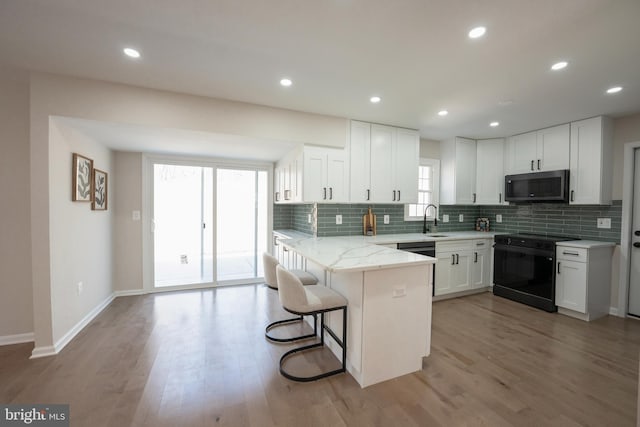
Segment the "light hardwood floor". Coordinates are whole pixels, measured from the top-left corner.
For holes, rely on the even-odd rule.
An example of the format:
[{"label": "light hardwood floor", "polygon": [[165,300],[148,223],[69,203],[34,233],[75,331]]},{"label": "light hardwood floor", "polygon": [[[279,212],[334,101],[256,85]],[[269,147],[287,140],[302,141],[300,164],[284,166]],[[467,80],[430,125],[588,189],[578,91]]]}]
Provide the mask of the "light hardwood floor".
[{"label": "light hardwood floor", "polygon": [[28,360],[33,344],[0,347],[0,403],[71,403],[71,426],[359,426],[579,426],[630,426],[635,424],[640,342],[640,322],[608,317],[589,323],[537,310],[486,293],[433,304],[432,355],[424,360],[422,371],[363,389],[347,374],[307,384],[290,382],[279,375],[276,365],[280,355],[289,347],[266,342],[263,335],[266,322],[285,317],[274,291],[258,285],[118,298],[56,357]]}]

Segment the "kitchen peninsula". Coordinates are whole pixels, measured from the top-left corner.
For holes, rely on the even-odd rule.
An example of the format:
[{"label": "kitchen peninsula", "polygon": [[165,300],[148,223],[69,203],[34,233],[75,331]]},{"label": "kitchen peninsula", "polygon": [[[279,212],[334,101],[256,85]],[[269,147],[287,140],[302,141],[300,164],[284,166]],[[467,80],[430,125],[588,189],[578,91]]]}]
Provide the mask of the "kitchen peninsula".
[{"label": "kitchen peninsula", "polygon": [[[304,258],[307,270],[315,275],[327,286],[342,294],[348,301],[347,371],[364,387],[422,369],[422,358],[430,354],[432,285],[432,268],[437,259],[373,244],[367,236],[299,238],[282,240],[282,244],[289,250]],[[328,321],[333,330],[342,330],[341,316],[328,315]],[[337,349],[331,339],[327,339],[328,346],[336,353]]]}]

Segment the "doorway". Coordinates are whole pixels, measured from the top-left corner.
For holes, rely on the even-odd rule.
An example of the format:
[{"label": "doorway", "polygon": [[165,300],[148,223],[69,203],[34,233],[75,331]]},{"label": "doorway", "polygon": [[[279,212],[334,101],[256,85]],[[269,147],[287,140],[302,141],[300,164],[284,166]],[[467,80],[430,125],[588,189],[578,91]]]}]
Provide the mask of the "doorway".
[{"label": "doorway", "polygon": [[152,178],[151,201],[151,236],[153,275],[152,288],[166,290],[176,288],[255,283],[263,276],[261,253],[267,250],[269,227],[268,191],[269,179],[268,169],[253,167],[232,167],[214,164],[209,165],[156,161],[152,161],[150,166]]},{"label": "doorway", "polygon": [[[633,150],[632,195],[632,199],[629,203],[631,207],[630,218],[630,228],[627,233],[629,243],[627,246],[629,249],[629,261],[628,272],[629,276],[628,285],[628,314],[636,317],[640,317],[640,147]],[[623,233],[625,232],[625,228],[623,228]]]}]

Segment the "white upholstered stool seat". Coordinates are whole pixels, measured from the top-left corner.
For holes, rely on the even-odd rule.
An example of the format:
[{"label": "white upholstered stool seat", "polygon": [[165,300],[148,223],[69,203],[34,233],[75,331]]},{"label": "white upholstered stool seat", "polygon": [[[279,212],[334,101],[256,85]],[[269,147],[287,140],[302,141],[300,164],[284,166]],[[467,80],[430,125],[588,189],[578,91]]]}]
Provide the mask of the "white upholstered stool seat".
[{"label": "white upholstered stool seat", "polygon": [[[343,296],[331,289],[321,285],[303,286],[302,282],[295,275],[281,266],[277,266],[276,271],[279,288],[279,295],[283,308],[287,311],[299,315],[312,315],[314,319],[314,335],[317,335],[317,315],[320,314],[321,324],[319,336],[320,342],[300,347],[288,351],[280,358],[280,373],[290,380],[306,382],[323,378],[346,371],[347,316],[347,301]],[[296,376],[284,370],[284,362],[290,357],[307,350],[324,347],[324,334],[325,330],[342,349],[342,364],[341,368],[315,375],[306,377]],[[342,309],[343,314],[342,323],[342,338],[338,337],[330,327],[324,321],[325,313]]]},{"label": "white upholstered stool seat", "polygon": [[[291,342],[315,337],[316,322],[314,318],[314,333],[298,336],[285,338],[273,336],[269,331],[278,326],[303,321],[303,317],[299,315],[296,317],[272,322],[267,325],[265,329],[265,337],[271,341],[278,342]],[[265,252],[263,255],[263,265],[265,281],[266,285],[271,289],[278,290],[278,283],[276,269],[279,264],[278,259]],[[290,270],[301,282],[304,285],[316,285],[318,282],[317,278],[308,272],[301,270]]]}]

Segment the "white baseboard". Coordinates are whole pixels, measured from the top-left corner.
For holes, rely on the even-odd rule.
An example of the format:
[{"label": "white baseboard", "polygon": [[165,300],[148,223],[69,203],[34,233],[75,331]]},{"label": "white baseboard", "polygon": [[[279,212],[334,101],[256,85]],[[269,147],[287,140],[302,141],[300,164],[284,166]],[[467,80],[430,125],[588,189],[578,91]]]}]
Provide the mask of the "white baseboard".
[{"label": "white baseboard", "polygon": [[34,332],[19,334],[12,335],[0,336],[0,346],[32,342],[34,341]]},{"label": "white baseboard", "polygon": [[115,299],[115,294],[112,294],[99,304],[93,309],[52,346],[40,347],[35,347],[32,353],[31,359],[36,358],[56,355],[83,329]]},{"label": "white baseboard", "polygon": [[610,315],[614,316],[625,317],[618,314],[618,309],[614,307],[610,307],[609,312]]},{"label": "white baseboard", "polygon": [[148,293],[148,291],[143,289],[138,289],[134,290],[123,290],[115,291],[114,293],[115,297],[129,296],[144,295]]},{"label": "white baseboard", "polygon": [[45,347],[38,347],[34,348],[30,357],[30,359],[34,359],[44,357],[51,356],[55,356],[57,353],[54,346],[47,346]]}]

